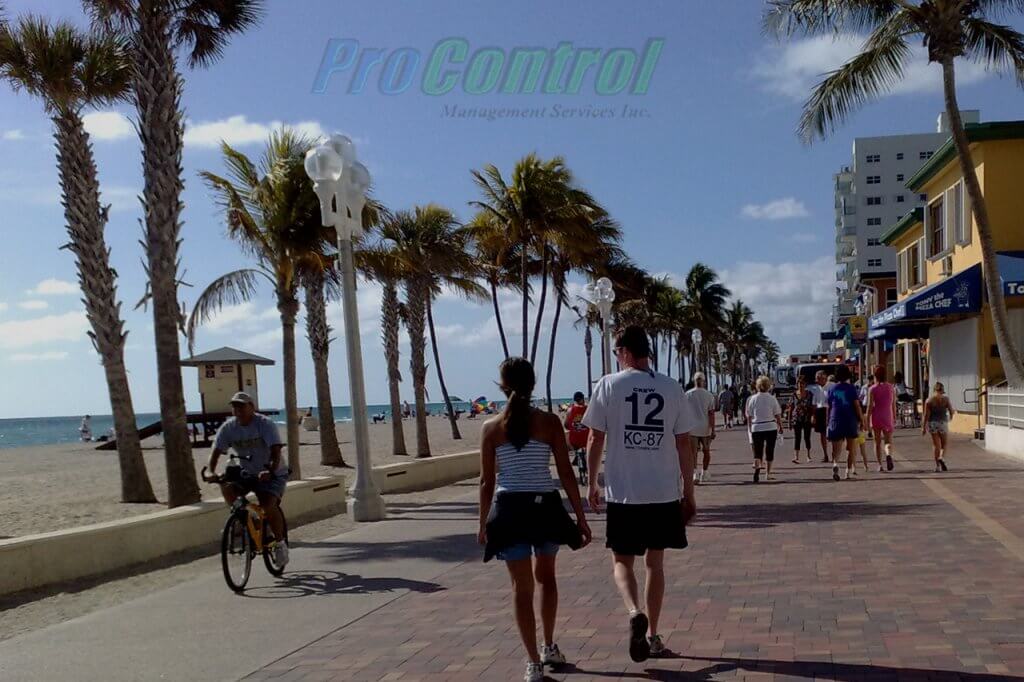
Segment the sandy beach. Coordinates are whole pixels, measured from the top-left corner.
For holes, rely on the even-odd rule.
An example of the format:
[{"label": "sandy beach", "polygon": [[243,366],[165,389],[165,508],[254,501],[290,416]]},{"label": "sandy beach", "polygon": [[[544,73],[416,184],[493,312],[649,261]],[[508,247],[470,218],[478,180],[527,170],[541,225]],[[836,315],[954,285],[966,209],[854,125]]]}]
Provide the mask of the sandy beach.
[{"label": "sandy beach", "polygon": [[[120,504],[119,499],[119,478],[116,452],[98,452],[93,444],[77,443],[0,450],[0,480],[3,484],[3,494],[0,498],[0,539],[56,530],[143,514],[164,509],[164,504]],[[482,420],[459,420],[462,440],[453,440],[448,420],[441,416],[430,416],[427,421],[432,454],[437,455],[476,450]],[[338,469],[320,466],[319,433],[300,431],[303,477],[336,474]],[[392,455],[391,428],[390,423],[369,425],[372,462],[377,465],[409,460]],[[160,438],[152,438],[143,443],[148,471],[158,498],[165,499],[166,479]],[[336,424],[343,455],[351,466],[355,463],[352,423]],[[407,448],[415,454],[415,423],[408,419],[404,422]],[[209,449],[198,448],[194,451],[198,472],[209,456]],[[219,494],[216,488],[203,484],[204,499],[216,499]]]}]

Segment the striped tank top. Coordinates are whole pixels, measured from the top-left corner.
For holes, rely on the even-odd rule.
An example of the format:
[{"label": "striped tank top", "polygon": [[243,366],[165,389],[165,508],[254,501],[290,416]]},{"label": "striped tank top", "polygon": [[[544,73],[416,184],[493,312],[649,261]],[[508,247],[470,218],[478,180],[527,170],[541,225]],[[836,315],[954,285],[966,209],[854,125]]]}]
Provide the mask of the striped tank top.
[{"label": "striped tank top", "polygon": [[521,451],[509,442],[496,447],[497,465],[497,492],[548,492],[556,489],[550,471],[551,449],[548,444],[531,439],[524,446]]}]

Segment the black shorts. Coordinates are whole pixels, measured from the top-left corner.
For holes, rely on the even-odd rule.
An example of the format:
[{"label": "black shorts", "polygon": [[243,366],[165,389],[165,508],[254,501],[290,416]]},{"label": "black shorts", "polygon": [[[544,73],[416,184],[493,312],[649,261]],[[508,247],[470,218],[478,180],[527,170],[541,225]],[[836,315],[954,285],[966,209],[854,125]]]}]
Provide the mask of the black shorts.
[{"label": "black shorts", "polygon": [[639,504],[607,503],[606,522],[606,546],[617,554],[624,555],[643,556],[647,550],[682,549],[688,546],[681,501],[676,501],[665,503]]},{"label": "black shorts", "polygon": [[826,420],[827,412],[826,408],[817,408],[815,412],[815,420],[814,429],[816,433],[823,434],[827,432],[827,422]]}]

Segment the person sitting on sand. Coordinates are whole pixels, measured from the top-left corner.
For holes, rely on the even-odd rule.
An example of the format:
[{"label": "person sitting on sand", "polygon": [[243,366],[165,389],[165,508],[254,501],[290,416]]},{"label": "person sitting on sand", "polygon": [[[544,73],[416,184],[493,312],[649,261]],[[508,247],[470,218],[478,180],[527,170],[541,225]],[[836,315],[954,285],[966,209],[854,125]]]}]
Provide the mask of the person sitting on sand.
[{"label": "person sitting on sand", "polygon": [[82,420],[79,431],[82,442],[89,442],[92,440],[91,423],[91,415],[85,415]]}]

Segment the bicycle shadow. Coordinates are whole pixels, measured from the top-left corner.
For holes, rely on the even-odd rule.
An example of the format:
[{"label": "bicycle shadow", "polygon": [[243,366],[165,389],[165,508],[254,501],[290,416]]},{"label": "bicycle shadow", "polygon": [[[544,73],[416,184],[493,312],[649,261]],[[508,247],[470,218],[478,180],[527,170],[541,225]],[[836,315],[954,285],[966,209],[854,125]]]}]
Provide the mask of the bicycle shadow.
[{"label": "bicycle shadow", "polygon": [[256,599],[291,599],[314,596],[366,594],[373,594],[404,591],[423,593],[434,593],[446,590],[441,584],[393,577],[368,578],[355,574],[349,574],[328,570],[286,573],[272,585],[249,588],[244,592],[244,596]]}]

